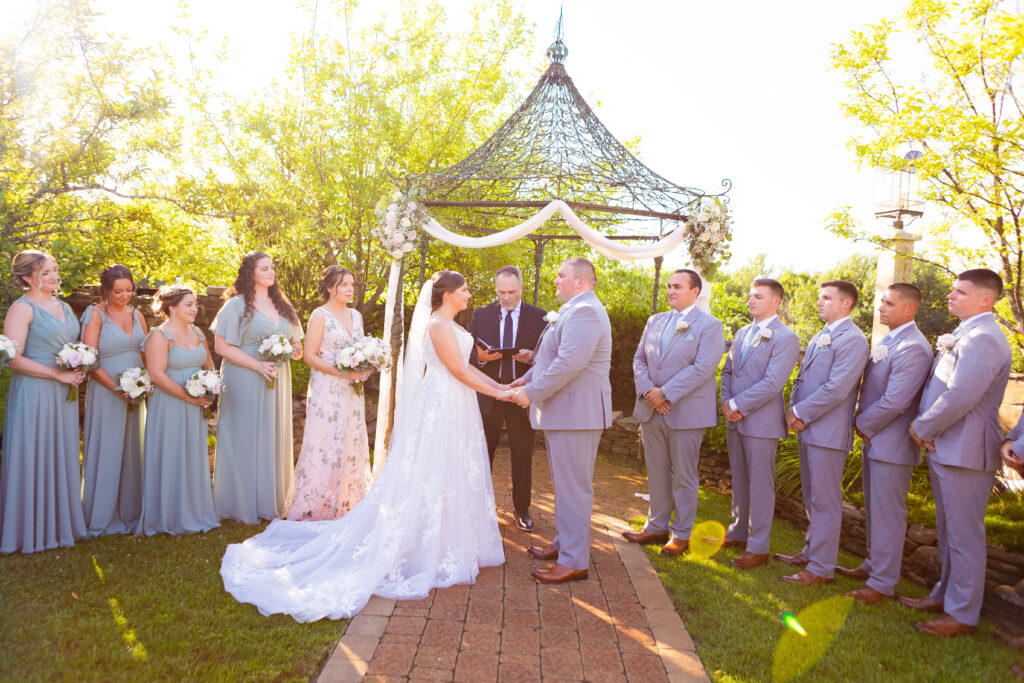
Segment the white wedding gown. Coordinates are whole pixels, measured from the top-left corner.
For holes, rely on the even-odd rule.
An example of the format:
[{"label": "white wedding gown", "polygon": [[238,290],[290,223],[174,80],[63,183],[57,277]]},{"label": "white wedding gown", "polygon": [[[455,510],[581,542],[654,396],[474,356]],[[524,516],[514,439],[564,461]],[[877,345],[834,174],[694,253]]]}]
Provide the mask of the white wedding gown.
[{"label": "white wedding gown", "polygon": [[[473,582],[481,567],[501,565],[504,560],[482,424],[475,392],[458,381],[439,360],[428,335],[423,346],[425,371],[411,399],[416,409],[396,428],[385,464],[366,497],[342,518],[328,521],[273,521],[265,531],[242,543],[228,546],[220,568],[225,587],[238,601],[254,604],[262,614],[287,613],[302,623],[323,618],[349,618],[358,612],[374,594],[388,598],[413,599],[425,597],[432,588]],[[467,361],[474,341],[468,332],[453,324],[463,359]]]}]

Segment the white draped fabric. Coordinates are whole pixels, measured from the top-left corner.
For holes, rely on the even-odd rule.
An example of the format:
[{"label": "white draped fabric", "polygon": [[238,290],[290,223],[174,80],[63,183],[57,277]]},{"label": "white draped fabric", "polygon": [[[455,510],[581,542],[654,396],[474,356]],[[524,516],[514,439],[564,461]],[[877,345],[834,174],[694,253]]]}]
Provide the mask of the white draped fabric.
[{"label": "white draped fabric", "polygon": [[[619,244],[609,239],[583,222],[563,200],[554,200],[528,219],[517,225],[497,233],[480,237],[471,237],[460,235],[449,230],[432,218],[421,228],[429,235],[457,247],[472,248],[483,248],[503,245],[521,238],[537,230],[557,213],[575,230],[586,243],[604,256],[622,261],[650,258],[664,255],[678,247],[684,241],[686,225],[680,222],[676,228],[653,244],[632,246]],[[378,472],[386,456],[386,450],[384,444],[390,399],[391,377],[392,368],[382,371],[374,452],[374,473]],[[393,303],[398,295],[401,269],[400,262],[394,261],[391,266],[386,299],[387,303],[384,326],[385,334],[389,334],[393,319]],[[710,312],[711,291],[705,280],[697,305],[700,310]]]}]

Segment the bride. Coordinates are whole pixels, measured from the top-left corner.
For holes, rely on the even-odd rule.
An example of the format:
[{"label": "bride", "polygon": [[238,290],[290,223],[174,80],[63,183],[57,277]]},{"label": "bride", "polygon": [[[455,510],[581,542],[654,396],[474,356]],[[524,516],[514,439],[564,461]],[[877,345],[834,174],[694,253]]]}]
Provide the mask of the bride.
[{"label": "bride", "polygon": [[273,521],[261,534],[227,548],[220,570],[226,590],[241,602],[253,603],[262,614],[286,613],[301,622],[352,617],[374,594],[388,598],[413,599],[425,597],[432,588],[473,582],[481,567],[498,566],[504,561],[481,418],[474,391],[501,398],[507,389],[467,363],[474,339],[452,319],[468,306],[469,290],[461,273],[440,270],[423,286],[410,329],[403,376],[389,454],[377,480],[364,499],[341,519],[325,521]]}]

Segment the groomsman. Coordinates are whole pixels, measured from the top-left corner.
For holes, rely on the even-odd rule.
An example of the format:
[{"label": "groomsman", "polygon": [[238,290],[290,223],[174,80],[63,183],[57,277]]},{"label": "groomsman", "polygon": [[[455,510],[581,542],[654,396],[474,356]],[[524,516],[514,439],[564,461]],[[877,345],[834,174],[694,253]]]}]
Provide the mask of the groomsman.
[{"label": "groomsman", "polygon": [[853,417],[860,380],[869,356],[868,341],[849,316],[858,299],[857,288],[849,281],[835,280],[821,283],[817,306],[819,315],[826,325],[809,343],[791,394],[790,408],[786,417],[789,427],[798,433],[802,496],[809,522],[804,549],[796,555],[775,554],[775,559],[794,566],[808,565],[798,573],[780,577],[785,582],[803,585],[833,582],[833,572],[836,565],[841,527],[842,473],[853,442]]},{"label": "groomsman", "polygon": [[[514,348],[519,350],[514,356],[503,358],[497,351],[489,351],[476,344],[470,357],[489,377],[503,384],[509,384],[526,373],[533,362],[533,351],[546,324],[544,320],[545,311],[522,301],[523,282],[520,269],[515,266],[503,266],[496,271],[495,278],[496,301],[475,310],[468,331],[477,339],[482,340],[495,349]],[[510,402],[497,401],[492,397],[477,393],[491,465],[504,426],[507,430],[511,459],[512,494],[515,524],[520,529],[528,531],[533,529],[533,521],[530,514],[534,433],[527,410]]]},{"label": "groomsman", "polygon": [[532,576],[542,583],[561,583],[588,578],[593,491],[592,480],[597,450],[603,430],[611,425],[611,388],[609,378],[612,343],[610,323],[604,307],[594,292],[597,283],[596,270],[591,262],[583,258],[572,258],[561,264],[555,279],[556,296],[565,303],[556,314],[547,316],[551,322],[542,334],[531,370],[511,384],[521,388],[510,398],[525,407],[529,406],[532,427],[544,430],[555,500],[556,537],[547,547],[530,547],[529,554],[541,560],[557,560],[553,567],[533,570]]},{"label": "groomsman", "polygon": [[753,322],[738,331],[721,372],[722,411],[727,421],[727,441],[732,483],[732,522],[727,531],[724,546],[745,547],[745,552],[730,563],[741,569],[749,569],[768,561],[769,543],[775,503],[774,477],[776,452],[779,439],[786,436],[785,406],[783,391],[799,357],[799,339],[776,315],[784,296],[784,287],[774,279],[761,278],[753,281],[747,303]]},{"label": "groomsman", "polygon": [[672,310],[649,318],[635,355],[633,365],[637,398],[633,414],[642,424],[641,431],[647,468],[650,506],[646,523],[642,531],[623,533],[627,540],[638,543],[665,543],[660,554],[675,556],[687,551],[698,500],[698,466],[700,447],[706,427],[717,425],[716,384],[715,372],[725,350],[722,322],[696,308],[696,300],[702,289],[702,278],[694,270],[676,270],[667,283],[667,299]]},{"label": "groomsman", "polygon": [[850,578],[867,581],[866,585],[846,595],[863,604],[872,604],[893,596],[900,574],[906,529],[906,498],[913,468],[922,461],[922,449],[911,439],[908,429],[917,412],[922,390],[931,368],[933,350],[913,320],[921,302],[921,291],[912,284],[896,283],[887,288],[881,299],[878,319],[891,330],[873,350],[863,378],[855,421],[856,431],[863,440],[862,472],[865,501],[868,556],[859,567],[852,569],[837,567],[837,572]]},{"label": "groomsman", "polygon": [[952,334],[940,336],[939,349],[920,402],[920,413],[910,426],[911,436],[928,451],[929,473],[936,505],[936,521],[942,570],[940,579],[928,596],[916,599],[901,597],[900,602],[915,609],[943,614],[935,619],[915,624],[916,629],[941,637],[975,632],[985,588],[986,546],[984,517],[989,494],[999,465],[1003,436],[998,414],[1011,368],[1011,353],[1006,337],[991,313],[1004,285],[999,275],[987,269],[971,269],[959,274],[948,298],[948,310],[962,321]]}]

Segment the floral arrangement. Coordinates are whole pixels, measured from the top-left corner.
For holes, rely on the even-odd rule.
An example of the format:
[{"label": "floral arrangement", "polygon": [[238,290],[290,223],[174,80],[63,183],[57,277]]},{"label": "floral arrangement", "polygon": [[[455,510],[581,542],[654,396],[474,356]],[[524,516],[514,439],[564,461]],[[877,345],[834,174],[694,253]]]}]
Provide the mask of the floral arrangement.
[{"label": "floral arrangement", "polygon": [[690,329],[690,323],[683,319],[681,319],[676,322],[675,331],[675,336],[684,332]]},{"label": "floral arrangement", "polygon": [[691,215],[686,223],[686,234],[690,256],[694,265],[700,268],[702,274],[710,274],[717,266],[720,259],[727,259],[730,254],[728,249],[732,236],[732,226],[727,206],[723,201],[717,198],[705,198]]},{"label": "floral arrangement", "polygon": [[759,346],[762,343],[771,340],[773,336],[773,330],[766,327],[760,327],[756,336],[753,340],[751,345],[755,348]]},{"label": "floral arrangement", "polygon": [[549,311],[542,317],[548,324],[552,324],[556,323],[560,316],[560,313],[556,311]]},{"label": "floral arrangement", "polygon": [[877,364],[888,358],[889,349],[887,345],[881,344],[877,344],[871,351],[870,357],[873,363]]},{"label": "floral arrangement", "polygon": [[382,200],[376,210],[378,221],[373,229],[374,234],[385,250],[393,260],[400,260],[417,248],[420,237],[419,232],[430,220],[421,202],[423,192],[418,188],[412,188],[406,193],[396,191],[389,200]]},{"label": "floral arrangement", "polygon": [[[56,356],[56,365],[63,370],[73,370],[77,369],[87,374],[94,369],[98,361],[98,351],[82,342],[71,342],[64,345]],[[67,397],[68,402],[76,401],[78,397],[78,389],[77,385],[71,385]]]},{"label": "floral arrangement", "polygon": [[[217,370],[200,370],[187,379],[184,386],[186,393],[193,398],[205,398],[212,401],[223,393],[224,387],[222,376]],[[208,407],[203,410],[205,419],[212,418],[212,409]]]},{"label": "floral arrangement", "polygon": [[6,367],[9,363],[17,354],[18,345],[15,341],[4,335],[0,335],[0,365]]},{"label": "floral arrangement", "polygon": [[832,343],[832,339],[830,333],[821,333],[816,340],[816,344],[818,348],[825,348],[830,347]]},{"label": "floral arrangement", "polygon": [[[378,370],[388,365],[391,360],[391,349],[382,339],[368,336],[362,336],[354,339],[351,344],[341,349],[338,354],[335,365],[340,371],[363,372]],[[363,395],[362,382],[355,382],[354,387],[358,395]]]},{"label": "floral arrangement", "polygon": [[[260,357],[264,360],[279,364],[288,359],[294,353],[294,348],[288,338],[281,334],[274,334],[266,337],[261,340],[258,350]],[[267,382],[267,389],[274,389],[276,386],[276,376]]]},{"label": "floral arrangement", "polygon": [[153,393],[154,386],[147,370],[141,367],[130,367],[118,376],[118,383],[120,388],[129,399],[128,412],[134,411],[135,407]]},{"label": "floral arrangement", "polygon": [[948,333],[939,336],[936,341],[936,347],[939,352],[942,353],[949,351],[956,342],[956,337],[952,334]]}]

